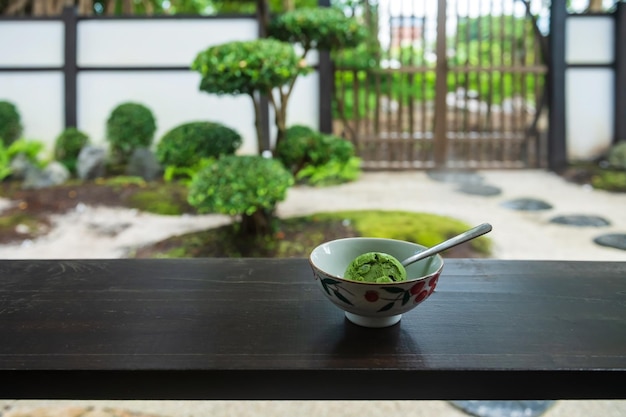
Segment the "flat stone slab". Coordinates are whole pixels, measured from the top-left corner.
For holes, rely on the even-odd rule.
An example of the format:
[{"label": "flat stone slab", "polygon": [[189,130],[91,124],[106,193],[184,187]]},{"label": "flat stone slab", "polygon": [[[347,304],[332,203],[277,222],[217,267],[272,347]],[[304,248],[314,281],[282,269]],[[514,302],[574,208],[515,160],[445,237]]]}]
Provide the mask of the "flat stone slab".
[{"label": "flat stone slab", "polygon": [[457,191],[465,194],[488,197],[500,195],[503,191],[501,189],[495,186],[485,184],[477,183],[468,183],[466,184],[461,184]]},{"label": "flat stone slab", "polygon": [[502,206],[513,210],[526,211],[537,211],[548,210],[554,207],[548,203],[538,199],[530,198],[520,198],[518,199],[512,200],[502,203]]},{"label": "flat stone slab", "polygon": [[580,227],[605,227],[610,225],[610,222],[604,218],[599,216],[587,215],[566,215],[562,216],[558,216],[551,219],[549,223],[552,223]]},{"label": "flat stone slab", "polygon": [[452,405],[473,416],[480,417],[535,417],[539,416],[549,409],[553,405],[555,401],[533,400],[528,401],[449,401]]},{"label": "flat stone slab", "polygon": [[477,173],[473,171],[447,170],[432,170],[427,172],[428,177],[435,181],[439,182],[459,184],[478,184],[483,182],[483,177]]},{"label": "flat stone slab", "polygon": [[621,234],[615,233],[617,234],[608,234],[602,235],[594,239],[594,243],[595,243],[601,246],[609,247],[626,251],[626,234]]}]

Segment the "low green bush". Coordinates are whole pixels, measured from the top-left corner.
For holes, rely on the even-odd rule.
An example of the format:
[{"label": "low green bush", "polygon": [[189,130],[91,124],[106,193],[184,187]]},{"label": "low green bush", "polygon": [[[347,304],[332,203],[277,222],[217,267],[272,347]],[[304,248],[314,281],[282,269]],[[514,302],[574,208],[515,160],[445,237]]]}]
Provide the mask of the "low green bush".
[{"label": "low green bush", "polygon": [[106,124],[106,138],[110,145],[111,156],[115,162],[122,164],[126,163],[136,148],[150,148],[154,138],[154,134],[156,130],[156,122],[151,110],[142,104],[130,102],[119,104],[111,113]]},{"label": "low green bush", "polygon": [[355,156],[355,149],[353,143],[334,135],[326,135],[304,126],[296,125],[287,129],[285,136],[276,149],[276,156],[292,173],[298,182],[318,186],[338,184],[355,180],[361,173],[361,160]]},{"label": "low green bush", "polygon": [[176,127],[166,133],[158,143],[156,151],[156,155],[160,163],[165,166],[192,167],[204,158],[213,158],[217,159],[222,156],[234,154],[243,142],[240,134],[234,130],[219,123],[209,122],[191,122]]},{"label": "low green bush", "polygon": [[317,147],[316,142],[319,142],[319,133],[306,126],[300,125],[295,125],[286,129],[284,138],[276,147],[276,156],[294,175],[310,161],[310,152]]},{"label": "low green bush", "polygon": [[608,171],[601,171],[594,175],[591,180],[592,186],[597,189],[603,189],[601,190],[620,192],[626,192],[626,171]]},{"label": "low green bush", "polygon": [[325,164],[317,166],[309,165],[305,167],[297,173],[295,177],[298,182],[314,186],[324,186],[335,185],[353,181],[359,178],[361,171],[361,159],[357,157],[352,157],[344,162],[334,159],[332,159]]},{"label": "low green bush", "polygon": [[42,168],[46,165],[46,161],[41,161],[40,156],[45,146],[42,141],[28,140],[22,138],[15,141],[9,146],[5,146],[0,140],[0,181],[10,176],[13,172],[11,165],[14,158],[19,154],[23,154],[30,163],[37,167]]},{"label": "low green bush", "polygon": [[75,173],[78,156],[83,147],[89,144],[89,138],[87,134],[74,127],[71,127],[66,129],[56,138],[54,146],[54,158],[67,167],[70,172]]},{"label": "low green bush", "polygon": [[0,101],[0,141],[6,146],[10,145],[20,137],[22,130],[21,118],[18,110],[15,105],[7,101]]},{"label": "low green bush", "polygon": [[249,234],[263,234],[269,232],[276,204],[285,199],[288,188],[294,183],[293,177],[278,160],[249,155],[240,156],[232,155],[222,158],[202,170],[192,179],[189,189],[188,202],[201,213],[220,213],[232,216],[241,216],[242,232]]}]

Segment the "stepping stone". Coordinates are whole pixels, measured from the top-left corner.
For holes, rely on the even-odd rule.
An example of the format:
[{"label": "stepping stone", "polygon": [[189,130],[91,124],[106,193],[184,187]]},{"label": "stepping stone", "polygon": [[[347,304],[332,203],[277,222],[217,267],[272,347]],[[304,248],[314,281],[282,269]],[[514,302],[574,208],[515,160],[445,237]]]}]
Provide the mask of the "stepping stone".
[{"label": "stepping stone", "polygon": [[501,194],[501,189],[497,187],[485,184],[475,183],[470,183],[466,184],[462,184],[456,191],[466,194],[489,197],[490,196],[496,196]]},{"label": "stepping stone", "polygon": [[558,216],[550,220],[550,223],[581,227],[602,227],[609,226],[610,222],[604,218],[599,216],[581,215],[566,215],[564,216]]},{"label": "stepping stone", "polygon": [[550,400],[546,401],[542,400],[532,400],[528,401],[449,401],[452,405],[473,416],[480,417],[535,417],[539,416],[549,409],[555,402]]},{"label": "stepping stone", "polygon": [[439,182],[461,184],[478,184],[482,182],[483,178],[482,176],[473,171],[445,170],[432,170],[427,172],[428,177],[435,181]]},{"label": "stepping stone", "polygon": [[594,239],[594,243],[595,243],[601,246],[609,247],[626,251],[626,234],[606,234],[598,237]]},{"label": "stepping stone", "polygon": [[553,207],[549,204],[541,200],[529,198],[521,198],[502,203],[502,206],[510,209],[522,211],[539,211],[552,209]]}]

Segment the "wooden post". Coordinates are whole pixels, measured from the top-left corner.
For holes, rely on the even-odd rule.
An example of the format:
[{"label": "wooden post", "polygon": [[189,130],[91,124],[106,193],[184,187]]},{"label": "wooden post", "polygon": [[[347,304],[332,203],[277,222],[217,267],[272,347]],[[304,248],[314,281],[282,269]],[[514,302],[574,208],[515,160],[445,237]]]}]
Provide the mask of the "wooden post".
[{"label": "wooden post", "polygon": [[[270,106],[268,97],[260,93],[259,99],[260,111],[260,119],[262,134],[262,149],[257,150],[260,155],[263,151],[272,150],[270,135],[270,123],[269,108]],[[257,8],[256,12],[258,25],[258,38],[267,38],[267,30],[269,22],[269,6],[266,0],[257,0]]]},{"label": "wooden post", "polygon": [[616,59],[615,66],[615,77],[616,81],[615,88],[616,99],[615,108],[615,141],[626,141],[626,3],[618,2],[615,14],[616,19],[615,24],[616,31],[615,38],[615,55]]},{"label": "wooden post", "polygon": [[565,0],[553,0],[550,7],[550,31],[548,87],[549,93],[549,120],[548,143],[548,169],[557,172],[563,170],[567,164],[565,108],[565,72],[566,68],[565,55],[565,27],[567,14]]},{"label": "wooden post", "polygon": [[[324,133],[332,133],[332,94],[334,82],[333,65],[328,51],[318,51],[319,53],[318,71],[319,77],[319,130]],[[330,0],[318,0],[318,7],[330,7]]]},{"label": "wooden post", "polygon": [[64,64],[63,68],[64,78],[64,99],[65,127],[77,127],[77,75],[78,71],[77,58],[77,17],[74,7],[64,7],[62,14],[62,19],[64,26],[65,39],[64,42]]},{"label": "wooden post", "polygon": [[434,139],[434,157],[436,166],[441,166],[445,165],[447,157],[447,106],[446,102],[447,86],[447,68],[446,45],[446,22],[447,18],[446,7],[446,0],[438,0],[437,31],[436,53],[437,57],[436,67],[435,104]]}]

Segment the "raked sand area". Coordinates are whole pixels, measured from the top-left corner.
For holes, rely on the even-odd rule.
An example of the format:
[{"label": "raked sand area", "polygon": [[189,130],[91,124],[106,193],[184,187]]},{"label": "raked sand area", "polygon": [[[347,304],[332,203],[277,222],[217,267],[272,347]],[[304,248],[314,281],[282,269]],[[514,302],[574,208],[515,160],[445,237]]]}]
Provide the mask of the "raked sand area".
[{"label": "raked sand area", "polygon": [[[510,171],[484,171],[479,173],[481,184],[499,189],[501,194],[490,196],[471,195],[458,191],[459,185],[455,183],[436,181],[423,172],[378,172],[364,173],[358,181],[343,185],[321,188],[297,186],[290,189],[286,200],[278,204],[278,215],[287,217],[324,211],[363,209],[402,210],[432,213],[454,217],[473,225],[489,221],[494,227],[489,236],[495,243],[494,257],[502,259],[626,260],[626,251],[599,246],[592,240],[603,234],[626,234],[626,193],[609,193],[570,183],[553,173],[542,171]],[[76,210],[54,218],[54,225],[50,233],[40,239],[8,245],[0,245],[0,257],[6,259],[61,258],[122,258],[134,247],[151,243],[175,235],[225,224],[230,218],[220,215],[182,216],[159,216],[128,209],[84,206],[79,204]],[[555,216],[581,215],[600,216],[611,224],[603,227],[576,227],[550,223]],[[504,207],[505,203],[522,198],[539,199],[551,205],[552,209],[537,211],[519,211]]]},{"label": "raked sand area", "polygon": [[[593,240],[602,234],[626,234],[626,195],[597,191],[565,181],[557,175],[544,171],[483,171],[479,173],[480,183],[501,191],[498,195],[484,196],[459,192],[459,183],[436,181],[424,172],[367,172],[356,182],[327,188],[293,187],[278,208],[279,216],[291,216],[326,211],[364,209],[408,210],[452,216],[472,224],[490,222],[494,229],[489,235],[495,245],[493,257],[502,259],[611,260],[626,261],[626,251],[597,245]],[[176,402],[172,401],[79,401],[23,401],[1,400],[0,417],[107,417],[122,416],[221,417],[256,416],[279,417],[307,416],[360,417],[378,416],[395,417],[459,417],[468,416],[445,401],[302,402],[292,401],[231,402],[227,401]],[[154,242],[169,236],[216,226],[228,222],[227,217],[215,215],[168,217],[151,215],[125,209],[79,206],[78,210],[55,218],[53,230],[38,240],[0,246],[0,257],[4,259],[62,258],[122,258],[134,247]],[[557,401],[543,416],[550,417],[626,417],[626,401]],[[600,216],[611,224],[601,227],[577,227],[551,223],[550,219],[565,215],[581,215]],[[502,205],[518,198],[539,199],[551,205],[551,209],[531,212],[513,210]]]}]

